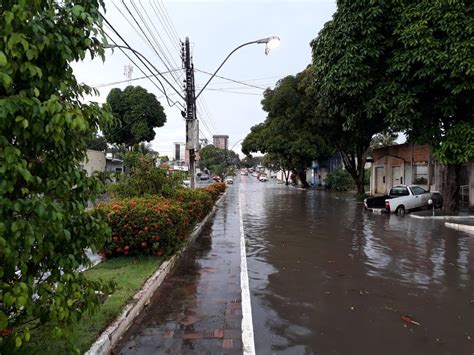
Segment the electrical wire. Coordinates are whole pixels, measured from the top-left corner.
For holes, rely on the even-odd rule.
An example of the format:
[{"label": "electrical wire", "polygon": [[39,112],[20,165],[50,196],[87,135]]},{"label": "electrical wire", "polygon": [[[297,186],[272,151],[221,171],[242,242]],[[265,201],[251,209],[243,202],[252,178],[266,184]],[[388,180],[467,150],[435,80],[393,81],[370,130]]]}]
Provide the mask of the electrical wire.
[{"label": "electrical wire", "polygon": [[[157,73],[154,73],[150,75],[145,75],[140,77],[134,78],[118,81],[108,83],[104,83],[92,85],[89,85],[93,88],[99,88],[104,87],[111,86],[128,82],[146,79],[158,75]],[[168,73],[181,71],[184,69],[180,68],[176,68],[178,69],[172,69],[172,71],[168,72],[163,72],[160,74],[168,74]],[[172,95],[171,93],[170,96]]]},{"label": "electrical wire", "polygon": [[[178,104],[182,106],[184,109],[184,106],[180,103],[175,101],[171,105],[171,101],[168,96],[164,87],[163,83],[155,76],[155,80],[156,78],[162,87],[162,90],[158,87],[154,81],[150,79],[159,90],[162,91],[165,96],[167,100],[169,106],[172,107]],[[108,26],[122,41],[128,48],[131,48],[125,40],[104,16],[101,13],[101,16]],[[149,72],[153,74],[153,72],[139,55],[132,50],[134,54],[142,63],[148,70]],[[123,48],[118,47],[127,57],[130,60],[135,64],[143,74],[144,75],[146,75],[144,71],[135,63],[125,51]],[[112,41],[116,46],[118,44],[108,35],[107,35]]]},{"label": "electrical wire", "polygon": [[[214,76],[228,81],[229,81],[241,84],[242,85],[265,90],[268,88],[264,87],[246,83],[244,82],[229,78],[218,75],[216,75]],[[203,70],[198,69],[194,69],[197,71],[205,74],[212,75],[214,74]]]}]

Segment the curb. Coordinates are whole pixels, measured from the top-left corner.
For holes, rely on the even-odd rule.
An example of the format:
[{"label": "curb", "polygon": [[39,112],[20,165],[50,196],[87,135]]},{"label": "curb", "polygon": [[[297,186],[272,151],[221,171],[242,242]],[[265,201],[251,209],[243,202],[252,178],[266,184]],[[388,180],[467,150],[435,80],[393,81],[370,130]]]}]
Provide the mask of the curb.
[{"label": "curb", "polygon": [[419,219],[426,219],[445,220],[456,220],[461,219],[459,220],[468,219],[474,219],[474,215],[456,216],[422,216],[418,215],[410,214],[411,217]]},{"label": "curb", "polygon": [[172,257],[161,264],[159,268],[145,283],[142,287],[133,297],[132,302],[125,306],[123,311],[102,333],[85,354],[86,355],[104,355],[109,354],[117,343],[128,329],[134,320],[148,303],[150,299],[169,273],[172,270],[178,259],[200,234],[210,218],[215,214],[217,207],[221,202],[229,190],[229,186],[226,190],[216,202],[212,210],[195,228],[181,249]]},{"label": "curb", "polygon": [[462,224],[455,223],[445,222],[445,226],[456,230],[466,232],[472,234],[474,234],[474,226]]}]

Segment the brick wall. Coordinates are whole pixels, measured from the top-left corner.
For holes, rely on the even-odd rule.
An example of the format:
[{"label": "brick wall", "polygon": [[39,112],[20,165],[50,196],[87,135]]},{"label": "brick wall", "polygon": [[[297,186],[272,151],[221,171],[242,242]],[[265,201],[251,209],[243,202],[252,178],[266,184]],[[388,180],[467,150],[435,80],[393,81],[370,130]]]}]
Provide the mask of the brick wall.
[{"label": "brick wall", "polygon": [[389,147],[377,148],[373,150],[373,157],[374,161],[376,161],[383,157],[388,155],[400,158],[401,159],[408,163],[411,163],[413,153],[413,157],[414,163],[419,162],[428,162],[430,159],[430,151],[431,149],[429,145],[419,145],[403,144],[398,145],[390,146]]}]

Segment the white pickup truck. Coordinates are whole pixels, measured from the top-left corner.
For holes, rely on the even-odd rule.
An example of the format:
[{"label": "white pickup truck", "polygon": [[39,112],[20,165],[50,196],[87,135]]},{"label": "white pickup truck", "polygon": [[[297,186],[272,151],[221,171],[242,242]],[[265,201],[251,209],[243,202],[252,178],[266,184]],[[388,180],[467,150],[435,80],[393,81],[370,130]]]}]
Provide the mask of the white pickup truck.
[{"label": "white pickup truck", "polygon": [[385,207],[387,211],[391,212],[395,212],[399,214],[404,214],[406,211],[421,207],[428,205],[428,202],[431,197],[431,193],[427,191],[421,187],[416,185],[398,185],[392,187],[390,191],[389,195],[385,200]]}]

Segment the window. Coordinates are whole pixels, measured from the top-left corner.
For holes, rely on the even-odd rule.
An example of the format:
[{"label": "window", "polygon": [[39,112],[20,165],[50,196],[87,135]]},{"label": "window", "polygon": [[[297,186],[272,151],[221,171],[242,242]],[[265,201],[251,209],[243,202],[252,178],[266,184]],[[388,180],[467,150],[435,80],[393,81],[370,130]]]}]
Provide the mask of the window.
[{"label": "window", "polygon": [[415,165],[414,168],[414,183],[416,184],[423,185],[427,185],[428,183],[428,166],[426,165]]},{"label": "window", "polygon": [[180,160],[181,155],[180,154],[180,146],[181,145],[177,144],[175,146],[175,160]]},{"label": "window", "polygon": [[420,195],[426,193],[427,191],[420,187],[416,186],[412,186],[411,189],[414,195]]},{"label": "window", "polygon": [[409,192],[407,188],[405,187],[392,187],[390,191],[390,196],[408,196],[409,194]]}]

